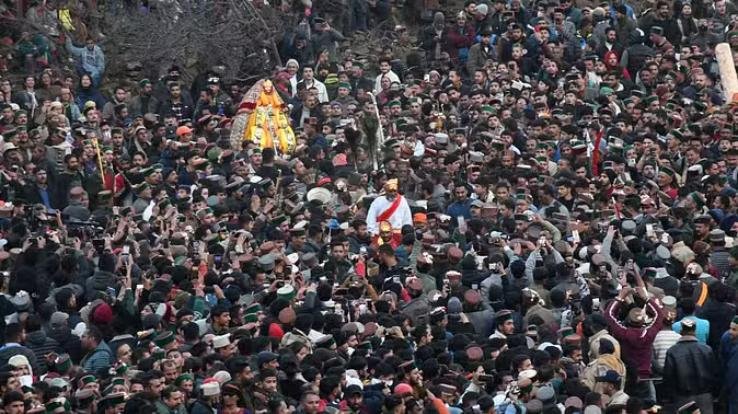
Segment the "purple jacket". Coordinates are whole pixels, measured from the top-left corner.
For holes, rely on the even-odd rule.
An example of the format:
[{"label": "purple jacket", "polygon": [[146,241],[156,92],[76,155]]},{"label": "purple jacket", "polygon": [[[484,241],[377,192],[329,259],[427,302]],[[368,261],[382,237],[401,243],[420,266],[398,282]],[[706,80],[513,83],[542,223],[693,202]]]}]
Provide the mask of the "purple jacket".
[{"label": "purple jacket", "polygon": [[658,332],[661,330],[663,322],[663,313],[658,303],[653,299],[649,299],[646,305],[646,313],[654,318],[654,322],[649,326],[639,327],[632,327],[624,325],[618,318],[621,302],[616,300],[612,301],[605,310],[605,315],[611,334],[620,342],[622,350],[621,354],[624,361],[627,361],[638,367],[638,379],[650,378],[651,373],[652,345]]}]

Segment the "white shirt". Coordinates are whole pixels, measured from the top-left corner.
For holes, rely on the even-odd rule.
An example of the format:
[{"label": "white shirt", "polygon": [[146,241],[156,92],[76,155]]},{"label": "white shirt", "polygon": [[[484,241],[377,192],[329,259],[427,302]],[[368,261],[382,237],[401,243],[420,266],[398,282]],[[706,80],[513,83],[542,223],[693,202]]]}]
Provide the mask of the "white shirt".
[{"label": "white shirt", "polygon": [[298,76],[294,75],[288,80],[290,81],[291,89],[291,97],[292,97],[296,96],[297,88],[297,84],[298,82],[297,77]]},{"label": "white shirt", "polygon": [[308,81],[304,79],[297,83],[304,83],[307,89],[314,87],[318,90],[318,99],[320,103],[328,102],[329,100],[327,89],[323,83],[315,79]]},{"label": "white shirt", "polygon": [[377,76],[375,80],[375,84],[373,93],[375,96],[379,94],[382,90],[381,83],[381,79],[385,76],[386,76],[390,79],[390,83],[392,83],[396,82],[400,83],[400,80],[398,76],[391,70],[386,74],[381,74]]},{"label": "white shirt", "polygon": [[[371,204],[367,216],[367,228],[370,234],[375,235],[379,233],[377,218],[377,216],[381,214],[388,209],[392,202],[388,200],[385,196],[378,196]],[[401,229],[403,225],[407,224],[412,225],[412,214],[406,199],[403,196],[398,207],[388,220],[392,226],[393,229]]]}]

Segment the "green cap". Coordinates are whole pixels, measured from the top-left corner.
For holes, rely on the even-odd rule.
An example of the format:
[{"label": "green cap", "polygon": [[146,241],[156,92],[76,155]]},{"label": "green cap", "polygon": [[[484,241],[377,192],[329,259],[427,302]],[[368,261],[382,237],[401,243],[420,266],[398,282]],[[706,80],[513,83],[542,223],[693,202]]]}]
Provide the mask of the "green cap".
[{"label": "green cap", "polygon": [[55,365],[55,369],[57,373],[63,374],[67,372],[72,366],[72,362],[70,356],[67,354],[62,354],[57,357]]},{"label": "green cap", "polygon": [[133,188],[136,193],[140,193],[150,188],[149,184],[145,182],[143,182],[138,185],[134,186]]},{"label": "green cap", "polygon": [[258,303],[252,303],[252,304],[245,308],[244,310],[244,314],[247,315],[252,314],[256,315],[258,312],[262,310],[262,306]]},{"label": "green cap", "polygon": [[45,405],[46,413],[52,414],[59,413],[67,413],[67,404],[66,398],[60,397],[51,401]]},{"label": "green cap", "polygon": [[184,382],[185,381],[194,381],[194,379],[192,375],[188,373],[185,373],[180,375],[176,378],[174,382],[176,386],[181,386]]},{"label": "green cap", "polygon": [[662,166],[659,171],[661,173],[663,173],[673,178],[675,175],[675,174],[674,170],[667,166]]},{"label": "green cap", "polygon": [[128,365],[124,363],[120,363],[115,369],[116,376],[117,375],[124,375],[128,370]]},{"label": "green cap", "polygon": [[173,333],[169,331],[168,331],[161,334],[154,338],[154,342],[158,347],[163,348],[171,343],[176,339]]},{"label": "green cap", "polygon": [[207,151],[207,159],[211,162],[216,162],[220,156],[222,152],[221,148],[216,147],[214,147]]}]

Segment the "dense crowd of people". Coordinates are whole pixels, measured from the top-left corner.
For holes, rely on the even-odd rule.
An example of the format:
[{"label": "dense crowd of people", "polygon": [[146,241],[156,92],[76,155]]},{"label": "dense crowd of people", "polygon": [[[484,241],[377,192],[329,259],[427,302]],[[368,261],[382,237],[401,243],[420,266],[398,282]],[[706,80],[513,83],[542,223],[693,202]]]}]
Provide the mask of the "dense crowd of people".
[{"label": "dense crowd of people", "polygon": [[[4,413],[315,414],[738,413],[738,132],[735,128],[736,101],[721,85],[729,76],[714,54],[719,42],[738,50],[738,8],[729,0],[591,4],[585,0],[467,0],[455,11],[432,0],[359,0],[260,4],[299,19],[279,40],[280,66],[258,83],[262,95],[249,93],[253,84],[227,79],[221,66],[192,75],[175,63],[156,78],[135,78],[135,85],[107,75],[106,56],[116,53],[115,44],[100,42],[110,13],[141,13],[176,2],[38,0],[30,2],[0,1],[0,24],[0,289],[0,410]],[[391,21],[393,38],[379,53],[360,53],[352,39]],[[241,117],[265,105],[264,118],[250,120],[250,131],[282,140],[241,140]]]}]

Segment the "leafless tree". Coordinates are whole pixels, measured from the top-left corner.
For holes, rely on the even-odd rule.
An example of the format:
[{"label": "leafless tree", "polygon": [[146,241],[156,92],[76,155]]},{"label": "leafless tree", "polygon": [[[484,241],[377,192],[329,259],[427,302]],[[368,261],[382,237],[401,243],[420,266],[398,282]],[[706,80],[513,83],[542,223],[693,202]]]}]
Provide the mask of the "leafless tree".
[{"label": "leafless tree", "polygon": [[139,10],[120,11],[114,16],[106,16],[104,49],[109,60],[107,77],[124,78],[126,73],[115,73],[115,71],[124,71],[137,63],[143,67],[145,75],[156,79],[169,65],[178,64],[183,70],[183,76],[188,79],[201,71],[214,66],[221,66],[225,68],[224,76],[230,79],[254,79],[270,73],[275,66],[281,65],[276,42],[289,16],[280,16],[277,11],[267,6],[259,7],[253,2],[246,0],[210,0],[201,2],[188,0],[159,1],[156,7],[144,14]]}]

